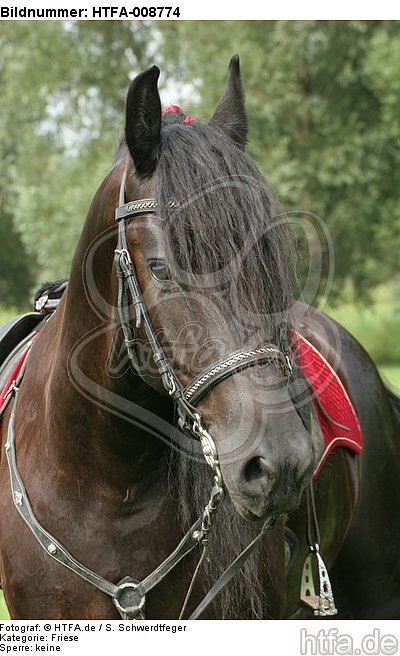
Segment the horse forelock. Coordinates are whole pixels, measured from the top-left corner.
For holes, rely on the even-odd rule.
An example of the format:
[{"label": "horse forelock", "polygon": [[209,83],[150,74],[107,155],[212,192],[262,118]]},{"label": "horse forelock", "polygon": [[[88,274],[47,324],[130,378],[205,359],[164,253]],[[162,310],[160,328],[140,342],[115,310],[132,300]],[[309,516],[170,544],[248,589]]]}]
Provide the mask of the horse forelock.
[{"label": "horse forelock", "polygon": [[[278,203],[254,163],[231,141],[212,126],[197,122],[187,125],[181,112],[169,111],[164,118],[172,117],[168,124],[164,119],[156,175],[156,197],[159,204],[159,217],[163,224],[163,234],[168,246],[171,270],[178,269],[186,274],[186,284],[200,285],[206,273],[215,278],[215,289],[220,285],[222,272],[234,262],[231,282],[235,279],[233,293],[225,295],[228,311],[233,310],[237,319],[237,328],[249,324],[252,316],[264,313],[264,324],[269,339],[285,349],[286,343],[288,316],[292,301],[291,287],[284,254],[288,239],[282,213]],[[228,587],[222,591],[215,602],[217,616],[225,618],[264,618],[270,615],[271,603],[264,585],[267,566],[265,548],[254,553]],[[227,497],[219,509],[209,549],[209,557],[205,560],[202,579],[205,592],[256,535],[260,528],[248,524],[240,516]],[[183,531],[188,529],[207,501],[211,477],[209,468],[192,462],[183,453],[171,457],[171,484],[180,502],[180,515]],[[178,204],[178,209],[168,209],[171,200]]]},{"label": "horse forelock", "polygon": [[[170,268],[178,277],[183,275],[185,284],[201,287],[206,275],[209,289],[224,290],[226,308],[236,316],[238,325],[249,325],[249,317],[260,323],[260,316],[268,339],[283,347],[281,336],[286,340],[288,313],[292,305],[292,287],[286,260],[291,244],[283,214],[278,202],[254,163],[233,141],[212,125],[198,122],[184,123],[185,114],[170,111],[164,116],[156,175],[156,194]],[[164,119],[173,116],[172,124],[164,124]],[[170,210],[170,201],[176,206]]]}]

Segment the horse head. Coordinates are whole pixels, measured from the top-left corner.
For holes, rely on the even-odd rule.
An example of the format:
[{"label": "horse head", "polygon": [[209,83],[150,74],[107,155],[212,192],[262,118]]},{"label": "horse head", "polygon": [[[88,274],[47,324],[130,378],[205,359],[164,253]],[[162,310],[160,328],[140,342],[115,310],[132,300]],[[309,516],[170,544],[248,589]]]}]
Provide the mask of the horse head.
[{"label": "horse head", "polygon": [[300,374],[293,359],[290,314],[292,302],[291,285],[285,257],[287,238],[284,216],[260,172],[245,152],[247,121],[237,55],[230,61],[227,85],[210,122],[194,121],[174,105],[162,112],[157,83],[160,71],[154,66],[135,78],[129,89],[126,106],[125,144],[121,146],[113,176],[120,188],[119,215],[120,234],[117,256],[126,258],[118,273],[128,284],[120,293],[119,308],[127,345],[134,367],[149,386],[164,394],[168,391],[180,403],[185,395],[189,418],[181,416],[181,425],[188,427],[198,415],[215,444],[224,485],[239,513],[246,519],[255,522],[273,513],[290,512],[298,506],[303,489],[310,482],[314,465],[314,446],[310,431],[310,408]]}]

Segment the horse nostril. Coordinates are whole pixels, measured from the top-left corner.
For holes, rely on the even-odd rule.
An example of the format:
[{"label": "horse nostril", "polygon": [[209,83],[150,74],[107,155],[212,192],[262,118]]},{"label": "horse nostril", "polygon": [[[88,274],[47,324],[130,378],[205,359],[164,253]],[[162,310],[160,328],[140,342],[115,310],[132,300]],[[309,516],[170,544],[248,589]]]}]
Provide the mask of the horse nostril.
[{"label": "horse nostril", "polygon": [[261,479],[269,478],[271,477],[267,466],[264,459],[258,456],[259,457],[252,458],[246,465],[244,469],[244,476],[246,481],[249,482]]}]

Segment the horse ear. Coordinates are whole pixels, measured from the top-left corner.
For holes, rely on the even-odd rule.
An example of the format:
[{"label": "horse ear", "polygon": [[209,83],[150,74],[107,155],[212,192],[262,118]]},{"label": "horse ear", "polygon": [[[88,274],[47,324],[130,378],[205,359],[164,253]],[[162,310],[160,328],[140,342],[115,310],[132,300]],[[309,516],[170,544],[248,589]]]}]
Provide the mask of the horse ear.
[{"label": "horse ear", "polygon": [[132,82],[127,95],[125,137],[128,148],[134,162],[137,174],[142,177],[147,177],[155,170],[157,157],[157,152],[160,140],[161,114],[161,103],[157,87],[157,83],[160,72],[156,65],[138,75]]},{"label": "horse ear", "polygon": [[244,94],[240,74],[239,56],[236,54],[231,58],[228,69],[228,77],[226,87],[217,107],[209,123],[218,126],[244,150],[247,141],[248,127],[248,123],[244,103]]}]

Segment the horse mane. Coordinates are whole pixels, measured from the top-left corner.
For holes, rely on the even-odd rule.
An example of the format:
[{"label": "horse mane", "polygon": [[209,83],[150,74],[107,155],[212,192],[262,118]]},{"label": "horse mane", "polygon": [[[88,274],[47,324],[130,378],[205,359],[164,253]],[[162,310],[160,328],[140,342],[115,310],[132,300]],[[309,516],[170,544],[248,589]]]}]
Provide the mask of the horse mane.
[{"label": "horse mane", "polygon": [[[158,205],[158,218],[162,221],[167,264],[172,274],[184,287],[201,288],[205,278],[212,281],[212,290],[223,291],[224,312],[230,314],[241,345],[251,344],[251,324],[262,337],[290,355],[290,327],[293,302],[292,285],[287,263],[292,254],[292,243],[281,207],[258,168],[248,155],[218,128],[186,116],[179,107],[172,105],[163,111],[161,134],[156,170],[156,198]],[[228,619],[247,618],[262,619],[270,616],[270,603],[262,584],[268,564],[266,550],[261,547],[253,553],[242,569],[219,594],[213,603],[217,617]],[[242,519],[228,497],[219,506],[201,579],[206,594],[210,586],[257,535],[261,528]],[[179,500],[181,529],[186,532],[201,513],[208,500],[212,477],[209,466],[171,448],[169,463],[169,493]],[[126,143],[121,139],[113,165],[118,164],[126,153]],[[240,256],[245,245],[245,256]]]},{"label": "horse mane", "polygon": [[[160,147],[156,171],[156,196],[164,229],[167,263],[176,278],[184,285],[195,288],[203,288],[205,277],[212,290],[224,291],[224,312],[231,312],[241,343],[248,338],[249,317],[262,333],[262,340],[274,343],[286,353],[288,349],[288,334],[289,312],[293,304],[292,285],[287,265],[287,256],[292,247],[282,209],[254,162],[229,138],[211,124],[196,122],[184,123],[187,117],[180,111],[170,111],[163,116]],[[172,199],[178,207],[169,208]]]},{"label": "horse mane", "polygon": [[[244,330],[251,323],[261,325],[264,336],[284,351],[288,351],[288,327],[292,297],[291,284],[286,264],[286,254],[290,249],[290,243],[279,204],[254,163],[235,143],[212,125],[185,120],[185,115],[178,107],[164,113],[156,175],[156,196],[165,225],[164,232],[170,269],[176,277],[183,276],[183,285],[201,286],[205,274],[212,277],[214,289],[224,288],[225,311],[231,313],[242,343],[252,338]],[[224,618],[264,618],[270,615],[269,601],[261,584],[266,571],[265,550],[258,549],[215,601],[217,616]],[[241,518],[227,497],[219,507],[209,547],[209,556],[203,567],[204,592],[258,533],[259,526],[250,525]],[[186,532],[207,501],[212,477],[208,466],[194,462],[184,453],[171,456],[171,494],[178,494],[182,527]],[[222,277],[227,266],[234,283],[230,291]],[[239,256],[244,245],[251,243],[244,258]],[[169,204],[171,200],[183,207],[171,210]]]}]

